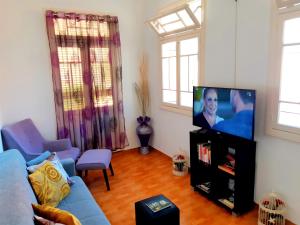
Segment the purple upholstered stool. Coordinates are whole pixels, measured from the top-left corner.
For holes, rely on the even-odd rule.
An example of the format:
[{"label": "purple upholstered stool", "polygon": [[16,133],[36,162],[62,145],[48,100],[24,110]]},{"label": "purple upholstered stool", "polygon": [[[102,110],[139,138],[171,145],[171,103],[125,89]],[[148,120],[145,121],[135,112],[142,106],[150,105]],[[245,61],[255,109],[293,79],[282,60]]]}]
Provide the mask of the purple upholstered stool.
[{"label": "purple upholstered stool", "polygon": [[111,175],[114,176],[113,168],[112,167],[111,162],[112,154],[111,150],[107,149],[94,149],[86,151],[82,154],[78,161],[76,165],[76,169],[79,171],[86,171],[91,170],[102,169],[106,184],[107,188],[107,190],[110,190],[110,187],[107,175],[106,169],[109,167],[111,172]]}]

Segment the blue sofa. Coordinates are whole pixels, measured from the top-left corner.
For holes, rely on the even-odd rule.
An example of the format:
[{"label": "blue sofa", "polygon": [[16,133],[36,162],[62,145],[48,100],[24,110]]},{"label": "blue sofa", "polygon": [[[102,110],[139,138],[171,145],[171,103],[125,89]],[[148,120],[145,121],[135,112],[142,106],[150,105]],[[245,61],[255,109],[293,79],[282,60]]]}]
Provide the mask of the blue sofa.
[{"label": "blue sofa", "polygon": [[[38,203],[27,177],[28,175],[26,168],[26,163],[21,153],[17,150],[8,150],[0,154],[0,224],[7,225],[33,225],[33,211],[30,203]],[[75,176],[75,170],[74,161],[71,159],[67,159],[63,161],[63,165],[67,172],[75,183],[71,187],[71,192],[58,206],[58,208],[69,211],[77,217],[83,225],[110,225],[110,224],[106,217],[96,202],[86,186],[80,177]]]}]

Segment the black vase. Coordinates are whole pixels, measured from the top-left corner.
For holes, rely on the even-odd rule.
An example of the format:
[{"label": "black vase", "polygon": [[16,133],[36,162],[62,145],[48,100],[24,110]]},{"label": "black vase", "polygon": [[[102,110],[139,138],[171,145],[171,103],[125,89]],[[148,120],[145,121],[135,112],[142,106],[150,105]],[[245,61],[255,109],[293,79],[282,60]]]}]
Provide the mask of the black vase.
[{"label": "black vase", "polygon": [[146,117],[141,117],[143,116],[139,117],[138,116],[137,120],[139,123],[138,127],[136,128],[136,132],[139,138],[141,146],[140,149],[140,153],[143,154],[148,154],[149,152],[149,144],[148,146],[149,140],[153,132],[153,130],[151,126],[149,125],[150,117],[144,116]]}]

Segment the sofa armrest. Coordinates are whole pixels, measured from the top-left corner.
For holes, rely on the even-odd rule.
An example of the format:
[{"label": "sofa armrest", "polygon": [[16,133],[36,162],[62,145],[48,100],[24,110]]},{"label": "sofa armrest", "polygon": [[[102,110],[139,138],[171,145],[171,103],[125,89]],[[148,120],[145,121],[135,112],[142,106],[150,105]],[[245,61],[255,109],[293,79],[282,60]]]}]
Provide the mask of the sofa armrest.
[{"label": "sofa armrest", "polygon": [[58,139],[60,140],[51,141],[47,141],[43,143],[43,148],[46,150],[48,150],[52,152],[56,152],[66,150],[71,148],[72,146],[70,140],[71,139]]},{"label": "sofa armrest", "polygon": [[75,167],[75,163],[73,159],[72,158],[69,158],[61,160],[62,165],[67,173],[70,177],[73,176],[77,175],[76,174]]}]

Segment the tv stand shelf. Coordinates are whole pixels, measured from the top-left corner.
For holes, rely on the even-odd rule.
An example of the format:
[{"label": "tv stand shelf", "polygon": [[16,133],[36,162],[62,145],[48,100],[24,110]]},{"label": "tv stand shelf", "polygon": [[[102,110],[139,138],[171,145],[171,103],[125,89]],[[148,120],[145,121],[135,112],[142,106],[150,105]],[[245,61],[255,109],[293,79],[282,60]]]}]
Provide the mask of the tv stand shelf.
[{"label": "tv stand shelf", "polygon": [[197,191],[224,208],[238,215],[248,211],[253,208],[254,204],[253,200],[254,196],[255,161],[256,142],[226,134],[222,134],[203,129],[190,132],[191,184],[196,192]]}]

